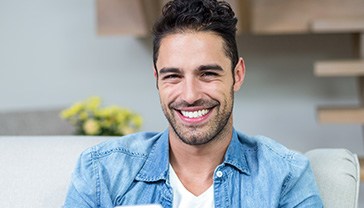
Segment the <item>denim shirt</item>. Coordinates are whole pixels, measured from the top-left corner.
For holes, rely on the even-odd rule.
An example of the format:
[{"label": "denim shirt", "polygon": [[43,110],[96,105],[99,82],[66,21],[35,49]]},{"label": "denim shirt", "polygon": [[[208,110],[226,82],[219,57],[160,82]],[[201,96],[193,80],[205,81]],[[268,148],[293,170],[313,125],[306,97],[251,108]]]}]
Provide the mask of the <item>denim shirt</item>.
[{"label": "denim shirt", "polygon": [[[168,130],[158,133],[144,132],[123,137],[102,143],[89,149],[82,153],[72,176],[71,184],[64,204],[65,208],[87,208],[91,207],[108,208],[123,205],[152,204],[159,204],[166,208],[172,207],[173,192],[169,182],[169,151]],[[287,208],[300,207],[309,208],[323,207],[313,173],[308,160],[302,155],[291,151],[274,141],[262,136],[250,137],[233,130],[233,136],[225,155],[223,163],[216,167],[213,178],[215,208],[237,208],[241,207],[254,208],[271,208],[278,207]]]}]

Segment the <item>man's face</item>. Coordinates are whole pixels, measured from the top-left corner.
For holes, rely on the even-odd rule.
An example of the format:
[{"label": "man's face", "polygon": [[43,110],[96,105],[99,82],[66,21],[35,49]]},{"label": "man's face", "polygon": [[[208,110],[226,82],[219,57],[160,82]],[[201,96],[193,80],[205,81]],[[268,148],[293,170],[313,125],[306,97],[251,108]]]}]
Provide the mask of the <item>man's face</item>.
[{"label": "man's face", "polygon": [[[156,64],[157,68],[157,81],[162,109],[171,126],[171,137],[176,136],[187,144],[196,145],[205,144],[232,130],[232,112],[234,91],[238,90],[242,82],[244,72],[237,74],[237,82],[234,83],[232,72],[231,60],[226,56],[223,46],[223,38],[210,32],[187,32],[168,35],[162,39],[160,46],[158,59]],[[242,65],[242,60],[237,63]]]}]

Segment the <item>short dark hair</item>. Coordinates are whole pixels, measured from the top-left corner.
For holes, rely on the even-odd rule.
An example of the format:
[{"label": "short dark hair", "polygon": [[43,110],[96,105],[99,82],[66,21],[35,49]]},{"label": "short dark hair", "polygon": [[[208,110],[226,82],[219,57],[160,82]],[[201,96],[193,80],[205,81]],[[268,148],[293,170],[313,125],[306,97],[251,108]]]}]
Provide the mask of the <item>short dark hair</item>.
[{"label": "short dark hair", "polygon": [[231,59],[232,69],[233,71],[238,61],[238,53],[236,41],[236,31],[237,19],[232,9],[228,3],[224,1],[212,0],[172,0],[166,4],[163,8],[161,17],[156,22],[153,28],[153,63],[156,70],[156,64],[158,57],[161,39],[170,34],[181,33],[192,30],[195,31],[211,31],[223,38],[224,44],[224,49],[227,56]]}]

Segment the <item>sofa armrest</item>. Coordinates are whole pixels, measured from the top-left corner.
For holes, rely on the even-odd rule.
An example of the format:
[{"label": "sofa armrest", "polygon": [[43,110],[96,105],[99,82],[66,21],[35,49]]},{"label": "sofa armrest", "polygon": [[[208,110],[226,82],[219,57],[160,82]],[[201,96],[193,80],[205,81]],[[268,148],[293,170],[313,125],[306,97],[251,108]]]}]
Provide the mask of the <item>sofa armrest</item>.
[{"label": "sofa armrest", "polygon": [[355,208],[358,206],[358,202],[360,179],[360,168],[357,155],[345,149],[315,149],[306,153],[306,155],[309,159],[316,178],[323,202],[325,207],[334,208]]},{"label": "sofa armrest", "polygon": [[1,154],[0,159],[0,187],[4,187],[0,195],[0,207],[36,207],[40,208],[57,207],[61,207],[64,201],[70,181],[72,171],[81,152],[87,148],[108,139],[108,137],[65,136],[4,136],[0,138],[0,150]]}]

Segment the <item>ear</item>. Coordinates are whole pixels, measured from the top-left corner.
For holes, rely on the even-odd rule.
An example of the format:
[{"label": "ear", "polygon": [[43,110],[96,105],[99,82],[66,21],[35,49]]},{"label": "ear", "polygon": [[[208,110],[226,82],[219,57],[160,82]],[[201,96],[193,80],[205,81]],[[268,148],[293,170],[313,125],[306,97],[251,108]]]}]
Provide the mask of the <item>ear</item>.
[{"label": "ear", "polygon": [[243,58],[240,57],[236,66],[235,65],[234,74],[235,82],[233,88],[235,92],[239,90],[243,83],[245,76],[245,66]]},{"label": "ear", "polygon": [[153,73],[155,78],[157,79],[157,71],[153,66]]},{"label": "ear", "polygon": [[153,74],[155,78],[156,82],[156,87],[159,91],[158,82],[158,78],[157,69],[156,71],[155,67],[153,67]]}]

